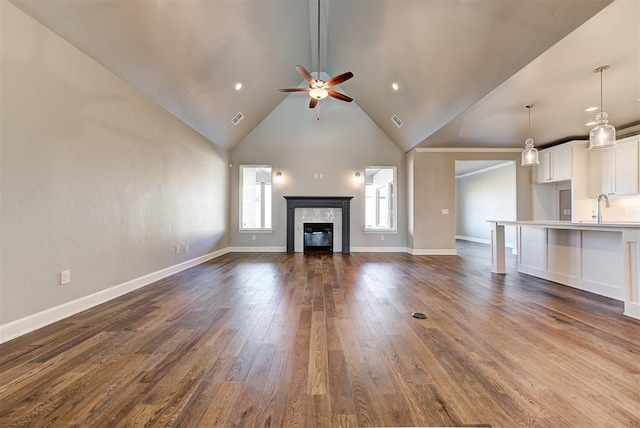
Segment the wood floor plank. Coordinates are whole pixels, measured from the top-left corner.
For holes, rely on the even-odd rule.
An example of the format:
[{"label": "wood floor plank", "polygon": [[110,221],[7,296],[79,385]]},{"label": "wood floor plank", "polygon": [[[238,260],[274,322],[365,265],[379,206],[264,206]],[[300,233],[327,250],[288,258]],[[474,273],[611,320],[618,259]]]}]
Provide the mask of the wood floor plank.
[{"label": "wood floor plank", "polygon": [[258,350],[247,375],[244,380],[241,394],[238,398],[237,403],[232,410],[229,417],[229,426],[249,426],[253,419],[259,402],[256,398],[260,396],[263,392],[265,384],[275,352],[275,346],[271,345],[264,345]]},{"label": "wood floor plank", "polygon": [[[459,242],[457,256],[414,256],[396,253],[314,254],[230,253],[16,339],[0,346],[0,427],[80,426],[105,427],[169,426],[192,427],[262,426],[277,427],[332,426],[640,426],[640,321],[622,316],[622,303],[515,272],[515,257],[508,257],[507,275],[491,274],[488,246]],[[412,311],[426,312],[429,318],[420,320],[411,317]]]},{"label": "wood floor plank", "polygon": [[260,427],[280,426],[280,419],[284,414],[285,398],[287,391],[287,383],[283,380],[287,378],[287,366],[286,353],[280,350],[276,350],[271,360],[271,364],[261,393],[251,398],[255,403],[255,409],[247,426]]},{"label": "wood floor plank", "polygon": [[326,333],[326,323],[323,311],[314,311],[312,315],[311,335],[309,349],[310,358],[309,362],[307,394],[312,395],[325,395],[329,393],[328,382],[328,373],[329,369],[328,358],[328,351]]}]

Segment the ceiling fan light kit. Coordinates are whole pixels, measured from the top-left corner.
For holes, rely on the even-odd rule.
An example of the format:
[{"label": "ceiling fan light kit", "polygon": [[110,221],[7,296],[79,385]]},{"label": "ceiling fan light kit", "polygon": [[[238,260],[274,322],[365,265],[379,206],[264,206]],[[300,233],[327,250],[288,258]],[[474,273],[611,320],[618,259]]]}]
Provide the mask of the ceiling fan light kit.
[{"label": "ceiling fan light kit", "polygon": [[600,73],[600,111],[596,117],[597,126],[591,129],[589,137],[589,150],[597,150],[606,149],[617,145],[616,138],[616,131],[614,127],[608,123],[608,114],[603,111],[602,78],[603,71],[607,70],[611,67],[608,65],[604,65],[595,69],[593,73]]},{"label": "ceiling fan light kit", "polygon": [[529,116],[528,137],[525,142],[525,148],[522,153],[522,159],[521,166],[533,166],[539,164],[539,157],[538,150],[534,146],[534,141],[531,137],[531,110],[534,106],[534,104],[530,104],[525,106],[529,112]]},{"label": "ceiling fan light kit", "polygon": [[318,69],[316,79],[301,65],[297,65],[296,69],[305,79],[309,84],[309,88],[294,88],[278,89],[282,92],[308,92],[311,98],[308,108],[315,108],[319,101],[329,96],[336,99],[347,102],[354,101],[351,97],[329,89],[342,83],[353,77],[353,73],[347,72],[332,78],[327,81],[320,80],[320,0],[318,0],[318,56],[317,60]]},{"label": "ceiling fan light kit", "polygon": [[314,88],[309,91],[309,95],[313,98],[319,100],[326,98],[328,94],[327,90],[323,88]]}]

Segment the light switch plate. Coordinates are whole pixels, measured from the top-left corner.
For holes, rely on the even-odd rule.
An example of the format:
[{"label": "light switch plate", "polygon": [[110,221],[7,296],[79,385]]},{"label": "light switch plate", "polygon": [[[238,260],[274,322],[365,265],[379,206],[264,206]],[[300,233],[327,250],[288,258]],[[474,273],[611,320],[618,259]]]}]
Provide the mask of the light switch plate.
[{"label": "light switch plate", "polygon": [[60,285],[64,285],[70,283],[70,270],[65,270],[60,273]]}]

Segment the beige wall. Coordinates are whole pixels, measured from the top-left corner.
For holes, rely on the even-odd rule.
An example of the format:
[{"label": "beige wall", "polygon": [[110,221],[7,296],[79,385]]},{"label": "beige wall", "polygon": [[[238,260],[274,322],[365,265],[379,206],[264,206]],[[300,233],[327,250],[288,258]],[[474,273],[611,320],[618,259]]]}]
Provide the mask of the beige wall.
[{"label": "beige wall", "polygon": [[[356,104],[327,99],[320,102],[320,121],[316,116],[317,112],[308,108],[308,97],[304,94],[293,94],[284,99],[282,103],[232,151],[230,235],[231,245],[235,247],[285,247],[286,206],[284,196],[353,196],[351,203],[351,247],[385,247],[406,248],[406,178],[404,154],[371,120]],[[253,241],[252,234],[238,234],[239,214],[238,172],[240,164],[269,164],[282,171],[284,183],[274,185],[273,234],[256,234]],[[396,166],[398,182],[398,233],[385,235],[382,242],[380,233],[364,234],[364,181],[354,182],[354,172],[360,171],[363,179],[365,166]],[[314,173],[322,174],[324,179],[314,179]]]},{"label": "beige wall", "polygon": [[[531,218],[531,169],[520,166],[520,152],[427,152],[414,150],[407,154],[407,164],[413,164],[413,173],[409,180],[409,186],[413,186],[413,224],[408,226],[409,230],[413,229],[413,250],[455,250],[455,160],[516,160],[516,179],[517,193],[516,210],[517,220],[526,220]],[[442,209],[449,209],[449,215],[442,215]]]},{"label": "beige wall", "polygon": [[[1,224],[0,325],[52,308],[227,246],[228,157],[207,140],[114,75],[4,0],[0,0],[1,12],[1,190]],[[58,286],[60,271],[71,269],[71,284]],[[182,245],[181,254],[175,254],[175,245]],[[187,242],[190,247],[190,253],[183,253]]]},{"label": "beige wall", "polygon": [[407,248],[414,248],[414,240],[413,238],[414,232],[413,228],[414,224],[414,210],[415,186],[414,177],[415,151],[408,151],[406,155],[407,167],[406,171],[407,195]]}]

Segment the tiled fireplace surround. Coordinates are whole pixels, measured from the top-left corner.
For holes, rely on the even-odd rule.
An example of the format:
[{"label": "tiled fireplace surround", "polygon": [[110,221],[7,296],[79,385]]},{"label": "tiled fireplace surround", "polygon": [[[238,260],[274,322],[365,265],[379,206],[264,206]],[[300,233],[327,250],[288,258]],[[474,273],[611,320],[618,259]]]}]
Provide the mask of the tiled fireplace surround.
[{"label": "tiled fireplace surround", "polygon": [[303,223],[334,223],[334,253],[341,249],[343,253],[350,253],[350,202],[353,196],[335,196],[331,197],[315,196],[284,196],[287,201],[287,227],[286,231],[287,253],[292,253],[303,250],[302,238]]}]

